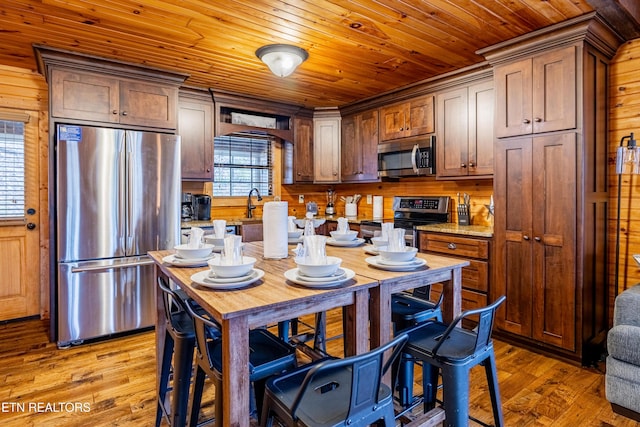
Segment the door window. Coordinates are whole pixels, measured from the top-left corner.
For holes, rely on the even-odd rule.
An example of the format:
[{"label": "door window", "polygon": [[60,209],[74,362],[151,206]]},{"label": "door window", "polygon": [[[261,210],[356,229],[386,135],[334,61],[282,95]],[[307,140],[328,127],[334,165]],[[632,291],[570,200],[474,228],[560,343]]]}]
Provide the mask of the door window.
[{"label": "door window", "polygon": [[0,219],[16,219],[23,218],[25,209],[25,124],[23,121],[5,120],[0,120]]}]

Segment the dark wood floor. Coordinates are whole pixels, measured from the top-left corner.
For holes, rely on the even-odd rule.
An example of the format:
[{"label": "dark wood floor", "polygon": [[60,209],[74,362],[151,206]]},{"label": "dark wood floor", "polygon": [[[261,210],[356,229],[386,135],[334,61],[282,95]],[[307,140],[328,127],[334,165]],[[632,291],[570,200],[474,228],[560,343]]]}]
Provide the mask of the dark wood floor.
[{"label": "dark wood floor", "polygon": [[[48,342],[47,326],[43,321],[32,320],[0,325],[0,426],[92,426],[153,426],[155,417],[155,369],[153,332],[147,332],[58,351],[54,344]],[[549,358],[500,342],[496,342],[498,373],[506,426],[564,426],[571,427],[604,426],[637,427],[638,423],[614,414],[604,396],[604,367],[586,369]],[[470,414],[485,422],[491,422],[491,408],[483,372],[479,367],[472,370],[471,403]],[[336,330],[337,314],[330,314],[329,334]],[[333,353],[342,347],[339,339],[329,343],[329,351]]]}]

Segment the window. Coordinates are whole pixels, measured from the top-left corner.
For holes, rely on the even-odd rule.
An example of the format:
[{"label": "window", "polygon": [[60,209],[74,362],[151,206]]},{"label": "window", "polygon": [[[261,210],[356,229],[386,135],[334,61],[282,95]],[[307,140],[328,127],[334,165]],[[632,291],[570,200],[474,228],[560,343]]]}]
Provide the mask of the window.
[{"label": "window", "polygon": [[259,136],[237,136],[231,135],[227,136],[216,137],[214,141],[214,173],[213,192],[214,196],[247,196],[252,188],[256,187],[262,196],[273,195],[273,161],[272,138]]},{"label": "window", "polygon": [[24,217],[25,203],[25,151],[24,137],[25,125],[22,121],[18,121],[0,120],[0,219],[5,219],[20,218]]}]

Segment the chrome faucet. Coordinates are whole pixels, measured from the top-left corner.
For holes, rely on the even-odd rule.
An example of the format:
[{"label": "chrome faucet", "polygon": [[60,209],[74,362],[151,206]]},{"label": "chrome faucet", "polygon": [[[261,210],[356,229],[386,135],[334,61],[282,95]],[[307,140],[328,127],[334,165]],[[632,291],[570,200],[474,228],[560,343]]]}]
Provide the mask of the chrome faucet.
[{"label": "chrome faucet", "polygon": [[257,201],[261,201],[262,199],[258,189],[254,187],[250,191],[248,195],[247,202],[247,212],[246,217],[248,218],[252,218],[252,211],[257,207],[253,205],[251,203],[251,196],[254,190],[257,196]]}]

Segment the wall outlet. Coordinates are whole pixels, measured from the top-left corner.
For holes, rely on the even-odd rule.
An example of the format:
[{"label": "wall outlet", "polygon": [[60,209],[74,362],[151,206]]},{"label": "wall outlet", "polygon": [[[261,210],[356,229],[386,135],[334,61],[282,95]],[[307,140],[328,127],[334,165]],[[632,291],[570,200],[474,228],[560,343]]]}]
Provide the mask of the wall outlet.
[{"label": "wall outlet", "polygon": [[366,203],[368,204],[372,204],[372,195],[366,195]]},{"label": "wall outlet", "polygon": [[298,198],[298,202],[301,204],[305,203],[304,202],[304,195],[299,195]]}]

